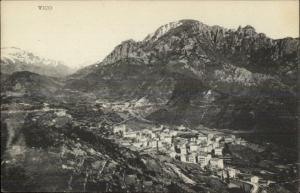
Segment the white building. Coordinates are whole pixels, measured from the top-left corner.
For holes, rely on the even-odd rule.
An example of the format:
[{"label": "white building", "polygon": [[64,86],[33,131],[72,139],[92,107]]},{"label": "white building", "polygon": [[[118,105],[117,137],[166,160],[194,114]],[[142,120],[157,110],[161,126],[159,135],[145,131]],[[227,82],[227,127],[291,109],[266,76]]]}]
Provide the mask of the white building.
[{"label": "white building", "polygon": [[128,138],[136,138],[137,137],[136,133],[131,131],[132,132],[125,132],[123,135],[123,137]]},{"label": "white building", "polygon": [[150,136],[151,138],[155,138],[156,136],[156,134],[152,132],[151,131]]},{"label": "white building", "polygon": [[210,152],[214,149],[213,148],[212,144],[211,144],[207,146],[207,152],[211,153]]},{"label": "white building", "polygon": [[210,133],[209,133],[207,137],[208,140],[212,140],[214,136],[214,134]]},{"label": "white building", "polygon": [[182,125],[181,124],[178,128],[178,130],[185,130],[187,128],[185,127]]},{"label": "white building", "polygon": [[175,158],[177,154],[176,152],[172,152],[168,155],[170,155],[170,157]]},{"label": "white building", "polygon": [[178,146],[176,147],[180,149],[180,153],[183,154],[187,154],[187,152],[188,154],[187,149],[185,141],[184,143],[181,143],[177,145]]},{"label": "white building", "polygon": [[193,137],[191,138],[190,139],[191,142],[196,142],[197,140],[197,138]]},{"label": "white building", "polygon": [[198,158],[198,163],[199,163],[201,167],[203,167],[209,164],[210,159],[212,158],[211,155],[212,154],[206,154],[202,153],[204,154],[199,154],[197,158]]},{"label": "white building", "polygon": [[214,151],[215,151],[215,155],[220,156],[224,155],[223,154],[223,148],[215,148]]},{"label": "white building", "polygon": [[187,158],[186,154],[181,154],[180,157],[180,161],[185,162],[187,162]]},{"label": "white building", "polygon": [[143,145],[143,143],[141,142],[136,142],[132,144],[134,145],[133,146],[137,147],[138,148],[142,147]]},{"label": "white building", "polygon": [[217,142],[213,142],[212,145],[213,149],[214,149],[218,147],[219,147],[219,143]]},{"label": "white building", "polygon": [[208,152],[208,150],[207,146],[200,146],[199,149],[200,152]]},{"label": "white building", "polygon": [[207,137],[201,134],[199,135],[198,136],[198,141],[199,143],[206,142],[207,142]]},{"label": "white building", "polygon": [[156,147],[157,147],[157,141],[153,140],[152,140],[148,142],[148,146],[153,148]]},{"label": "white building", "polygon": [[259,177],[257,176],[252,176],[250,180],[252,182],[250,183],[258,184],[259,180]]},{"label": "white building", "polygon": [[162,142],[163,141],[156,141],[157,143],[157,147],[159,148],[163,147]]},{"label": "white building", "polygon": [[210,167],[214,169],[224,169],[224,166],[223,159],[215,158],[211,158],[209,162],[210,162]]},{"label": "white building", "polygon": [[190,143],[189,145],[190,149],[190,152],[194,152],[198,150],[199,149],[199,145],[198,145],[194,143]]},{"label": "white building", "polygon": [[225,143],[231,143],[235,140],[230,136],[226,136],[225,139]]},{"label": "white building", "polygon": [[223,138],[224,137],[219,136],[215,138],[215,141],[218,142],[222,140]]},{"label": "white building", "polygon": [[183,147],[180,147],[180,150],[181,154],[185,154],[184,155],[188,153],[187,148],[185,146],[181,146]]},{"label": "white building", "polygon": [[230,178],[236,178],[236,174],[239,172],[235,169],[233,168],[227,168],[228,176]]},{"label": "white building", "polygon": [[241,145],[246,146],[247,145],[247,141],[243,139],[241,139],[240,144]]},{"label": "white building", "polygon": [[197,163],[197,161],[196,154],[190,154],[188,155],[187,156],[187,162],[192,163]]},{"label": "white building", "polygon": [[166,137],[166,139],[165,137],[163,141],[169,144],[173,143],[172,142],[172,137]]}]

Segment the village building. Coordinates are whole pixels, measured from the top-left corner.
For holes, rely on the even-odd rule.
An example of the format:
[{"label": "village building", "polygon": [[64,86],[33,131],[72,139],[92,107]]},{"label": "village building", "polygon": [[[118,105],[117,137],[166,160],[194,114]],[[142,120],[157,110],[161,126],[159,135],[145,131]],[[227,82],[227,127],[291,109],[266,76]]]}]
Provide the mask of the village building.
[{"label": "village building", "polygon": [[211,158],[209,162],[210,162],[210,167],[213,169],[224,169],[224,166],[223,159],[215,158]]},{"label": "village building", "polygon": [[225,140],[225,143],[230,143],[234,142],[234,139],[230,136],[226,136],[224,140]]},{"label": "village building", "polygon": [[123,137],[128,138],[136,138],[137,136],[136,132],[131,131],[129,132],[123,133]]},{"label": "village building", "polygon": [[217,142],[213,142],[212,145],[213,149],[214,149],[218,147],[219,147],[219,143]]},{"label": "village building", "polygon": [[160,133],[159,136],[160,139],[162,139],[170,137],[171,136],[167,133]]},{"label": "village building", "polygon": [[222,136],[217,136],[215,139],[216,142],[220,142],[223,138]]},{"label": "village building", "polygon": [[157,134],[152,132],[150,134],[151,139],[152,138],[156,138],[157,136]]},{"label": "village building", "polygon": [[199,151],[198,150],[199,146],[198,145],[194,143],[190,143],[189,146],[190,153],[191,152]]},{"label": "village building", "polygon": [[180,149],[180,153],[183,154],[187,154],[188,152],[187,148],[185,147],[187,146],[181,146]]},{"label": "village building", "polygon": [[257,176],[253,176],[250,178],[250,182],[254,184],[258,184],[259,180],[259,177]]},{"label": "village building", "polygon": [[127,141],[124,141],[120,142],[122,146],[131,146],[131,144]]},{"label": "village building", "polygon": [[172,137],[166,137],[166,139],[165,137],[163,141],[169,144],[172,144]]},{"label": "village building", "polygon": [[226,167],[227,174],[228,172],[228,177],[231,178],[236,178],[236,176],[239,171],[238,170],[234,168],[228,167],[227,169]]},{"label": "village building", "polygon": [[241,145],[246,146],[247,145],[247,141],[243,139],[241,139],[240,144]]},{"label": "village building", "polygon": [[204,153],[208,152],[208,150],[207,146],[200,146],[199,149],[200,152],[206,152]]},{"label": "village building", "polygon": [[181,154],[187,154],[188,152],[187,151],[186,142],[182,141],[179,141],[176,146],[176,148],[178,148],[179,149]]},{"label": "village building", "polygon": [[199,133],[198,138],[199,143],[204,142],[206,142],[207,141],[207,137],[205,135],[201,134],[200,135]]},{"label": "village building", "polygon": [[196,154],[188,154],[187,157],[187,162],[192,163],[197,163],[197,159]]},{"label": "village building", "polygon": [[207,145],[211,145],[215,142],[210,139],[207,140]]},{"label": "village building", "polygon": [[185,162],[187,162],[187,158],[186,154],[181,154],[180,157],[180,161]]},{"label": "village building", "polygon": [[187,128],[185,127],[182,125],[181,125],[176,129],[181,130],[185,130]]},{"label": "village building", "polygon": [[208,145],[207,148],[207,152],[211,153],[213,149],[213,146],[212,145]]},{"label": "village building", "polygon": [[212,140],[214,138],[214,134],[210,133],[207,135],[207,139],[210,140]]},{"label": "village building", "polygon": [[193,137],[191,138],[190,139],[191,142],[196,142],[197,140],[197,138]]},{"label": "village building", "polygon": [[163,147],[162,141],[155,141],[157,142],[156,146],[159,148]]},{"label": "village building", "polygon": [[223,148],[215,148],[214,151],[215,155],[218,156],[222,156],[223,154]]},{"label": "village building", "polygon": [[172,152],[168,155],[170,155],[170,157],[175,158],[177,154],[176,152]]},{"label": "village building", "polygon": [[210,159],[212,158],[211,155],[212,154],[202,153],[198,155],[197,160],[198,158],[198,163],[199,163],[201,167],[203,167],[209,164]]},{"label": "village building", "polygon": [[148,146],[154,148],[157,146],[157,141],[155,140],[151,140],[148,142]]}]

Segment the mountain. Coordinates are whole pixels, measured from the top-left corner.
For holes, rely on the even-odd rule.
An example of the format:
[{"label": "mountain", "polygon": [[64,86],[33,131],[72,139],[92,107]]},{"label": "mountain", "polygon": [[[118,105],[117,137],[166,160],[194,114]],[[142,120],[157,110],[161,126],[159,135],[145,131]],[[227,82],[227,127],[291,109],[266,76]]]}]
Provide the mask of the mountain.
[{"label": "mountain", "polygon": [[20,72],[15,72],[8,76],[7,77],[3,83],[1,90],[2,93],[6,93],[6,95],[11,96],[26,96],[33,97],[44,96],[42,97],[49,96],[55,93],[62,85],[62,84],[58,79],[51,77],[49,77],[26,71],[18,71]]},{"label": "mountain", "polygon": [[153,34],[149,35],[142,41],[127,40],[118,45],[102,62],[87,67],[78,71],[69,77],[66,87],[96,94],[101,97],[118,100],[125,99],[125,100],[138,99],[144,97],[151,101],[166,103],[160,110],[152,113],[148,118],[155,121],[176,124],[188,123],[192,125],[203,124],[211,127],[237,129],[278,132],[295,132],[297,127],[297,67],[299,38],[272,39],[261,33],[257,33],[252,26],[240,27],[236,30],[228,29],[218,26],[210,26],[194,20],[182,20],[177,22],[173,22],[160,27]]},{"label": "mountain", "polygon": [[65,76],[70,74],[73,72],[70,68],[63,64],[63,62],[44,58],[37,56],[30,52],[28,52],[19,48],[13,47],[10,47],[6,48],[1,48],[1,71],[2,73],[11,74],[14,72],[21,71],[28,71],[48,76],[59,77]]}]

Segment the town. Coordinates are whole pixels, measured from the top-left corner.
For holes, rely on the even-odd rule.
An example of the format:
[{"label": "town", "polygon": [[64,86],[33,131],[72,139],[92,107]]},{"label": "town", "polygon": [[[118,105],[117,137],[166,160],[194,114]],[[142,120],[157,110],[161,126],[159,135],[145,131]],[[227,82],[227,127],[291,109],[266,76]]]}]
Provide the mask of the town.
[{"label": "town", "polygon": [[213,176],[220,178],[222,181],[226,182],[231,186],[251,185],[247,188],[253,192],[257,192],[259,186],[267,187],[271,184],[276,183],[275,181],[264,179],[263,177],[242,172],[232,165],[232,156],[228,153],[227,146],[229,144],[239,145],[249,147],[253,146],[257,149],[263,148],[257,145],[249,143],[244,139],[231,134],[226,134],[219,132],[207,132],[191,130],[184,126],[176,126],[171,129],[170,126],[165,126],[161,125],[154,127],[141,130],[132,129],[124,123],[113,126],[113,134],[121,145],[135,151],[141,151],[151,153],[156,152],[163,153],[176,160],[186,163],[199,164],[203,170],[212,172]]}]

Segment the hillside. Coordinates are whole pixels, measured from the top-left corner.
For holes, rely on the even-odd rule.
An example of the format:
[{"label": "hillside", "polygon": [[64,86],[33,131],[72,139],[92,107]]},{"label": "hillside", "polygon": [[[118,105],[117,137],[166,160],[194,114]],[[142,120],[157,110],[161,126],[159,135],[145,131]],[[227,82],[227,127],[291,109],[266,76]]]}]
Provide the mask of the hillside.
[{"label": "hillside", "polygon": [[4,93],[9,96],[27,96],[31,97],[42,96],[49,96],[59,89],[62,85],[62,83],[57,79],[53,78],[26,71],[21,71],[19,72],[15,72],[12,74],[7,76],[4,82],[3,83],[1,92]]}]

